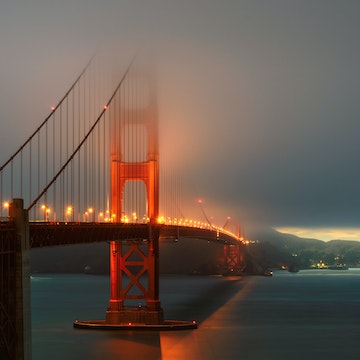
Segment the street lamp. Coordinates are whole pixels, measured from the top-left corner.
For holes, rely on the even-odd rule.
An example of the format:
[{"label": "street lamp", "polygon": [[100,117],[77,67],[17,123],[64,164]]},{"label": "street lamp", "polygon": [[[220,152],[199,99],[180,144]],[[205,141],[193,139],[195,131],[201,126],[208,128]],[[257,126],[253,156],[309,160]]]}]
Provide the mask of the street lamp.
[{"label": "street lamp", "polygon": [[135,223],[137,223],[137,216],[136,212],[133,212],[132,214],[134,224]]},{"label": "street lamp", "polygon": [[71,220],[71,216],[73,212],[73,208],[72,206],[68,206],[66,210],[66,223],[69,219],[69,216]]},{"label": "street lamp", "polygon": [[45,204],[41,206],[42,209],[44,213],[44,221],[48,221],[49,219],[50,209],[51,208],[47,207]]},{"label": "street lamp", "polygon": [[10,203],[7,201],[6,200],[3,204],[4,209],[7,209],[8,215],[9,218],[9,211]]},{"label": "street lamp", "polygon": [[103,214],[101,211],[99,214],[98,212],[98,222],[102,222]]},{"label": "street lamp", "polygon": [[88,210],[88,213],[92,215],[89,216],[91,222],[92,221],[93,222],[94,221],[93,216],[94,210],[91,206]]}]

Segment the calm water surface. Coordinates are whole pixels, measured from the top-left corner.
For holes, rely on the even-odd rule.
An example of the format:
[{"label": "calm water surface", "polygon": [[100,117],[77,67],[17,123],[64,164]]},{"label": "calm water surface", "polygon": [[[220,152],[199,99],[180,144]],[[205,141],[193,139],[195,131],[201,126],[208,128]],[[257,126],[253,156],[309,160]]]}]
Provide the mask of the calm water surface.
[{"label": "calm water surface", "polygon": [[72,324],[75,319],[104,319],[109,293],[109,278],[104,276],[74,275],[35,275],[32,279],[32,335],[34,360],[125,359],[201,360],[220,359],[262,360],[283,359],[340,359],[345,360],[360,359],[360,269],[346,271],[308,270],[293,274],[283,271],[275,272],[273,277],[225,277],[161,276],[161,300],[166,319],[191,320],[195,319],[200,323],[197,330],[159,332],[155,331],[136,332],[128,331],[101,331],[73,329]]}]

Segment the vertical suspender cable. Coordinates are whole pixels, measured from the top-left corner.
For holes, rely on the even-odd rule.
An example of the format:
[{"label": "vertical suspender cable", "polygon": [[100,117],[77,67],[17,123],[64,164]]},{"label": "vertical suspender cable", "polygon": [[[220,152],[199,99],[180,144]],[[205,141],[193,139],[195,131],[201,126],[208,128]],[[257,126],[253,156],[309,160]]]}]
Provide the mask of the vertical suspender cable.
[{"label": "vertical suspender cable", "polygon": [[[107,209],[106,206],[106,185],[107,181],[106,172],[106,166],[107,162],[110,157],[106,157],[106,126],[107,124],[104,117],[103,126],[103,133],[102,144],[103,148],[102,163],[102,168],[103,166],[102,173],[103,190],[102,195],[102,210],[105,217],[105,213]],[[111,111],[108,117],[108,122],[111,123],[111,116],[112,112]],[[116,109],[116,99],[115,97],[115,101],[114,112]]]},{"label": "vertical suspender cable", "polygon": [[[75,193],[74,189],[75,183],[75,176],[74,165],[75,159],[74,159],[71,164],[71,198],[73,203],[72,204],[71,214],[72,218],[71,220],[74,221],[75,203],[75,199],[74,197]],[[75,107],[74,100],[75,94],[73,90],[72,93],[72,141],[72,153],[74,152],[75,146],[75,126],[74,115]]]},{"label": "vertical suspender cable", "polygon": [[[95,152],[96,146],[95,148],[96,138],[96,132],[98,129],[97,127],[92,133],[92,134],[90,138],[90,147],[91,151],[90,152],[91,156],[90,169],[90,177],[91,181],[90,194],[90,203],[92,210],[93,208],[92,215],[91,213],[92,219],[90,220],[94,220],[94,213],[96,205],[95,202],[96,196],[95,171]],[[91,121],[90,121],[92,113],[91,112],[91,101],[90,97],[91,85],[91,77],[88,82],[88,110],[89,126],[91,125]]]},{"label": "vertical suspender cable", "polygon": [[33,198],[32,197],[32,191],[31,193],[32,185],[32,142],[30,139],[29,146],[29,199]]},{"label": "vertical suspender cable", "polygon": [[[48,182],[48,121],[45,126],[45,184],[49,183]],[[47,203],[47,195],[45,195],[45,203]]]},{"label": "vertical suspender cable", "polygon": [[[23,198],[23,150],[21,150],[20,155],[20,198]],[[2,202],[1,203],[2,205]]]},{"label": "vertical suspender cable", "polygon": [[[88,153],[87,140],[84,144],[84,178],[83,176],[84,184],[83,186],[84,190],[84,210],[86,214],[88,207],[88,199],[87,195],[88,187],[88,175],[87,171],[88,167],[87,165]],[[84,130],[84,134],[86,134],[86,109],[85,105],[86,101],[85,96],[85,90],[84,90],[83,99],[83,117],[84,122],[83,124]],[[86,79],[84,76],[84,86],[83,84],[84,89],[86,88]]]},{"label": "vertical suspender cable", "polygon": [[[124,161],[129,162],[129,155],[130,149],[129,144],[130,138],[129,117],[130,110],[129,105],[130,104],[129,99],[129,78],[127,78],[126,81],[126,95],[125,116],[125,122],[126,130],[126,148],[124,151]],[[128,205],[129,197],[124,193],[124,211],[128,212]],[[124,191],[125,191],[126,187],[125,185],[124,187]]]},{"label": "vertical suspender cable", "polygon": [[[130,113],[128,121],[129,123],[130,136],[129,143],[129,155],[131,163],[135,162],[134,161],[134,155],[132,146],[133,142],[133,123],[132,125],[133,114],[132,99],[133,101],[132,92],[132,75],[129,80],[129,105]],[[133,202],[134,192],[133,183],[131,180],[130,185],[131,195],[129,200],[129,205],[130,215],[132,219],[133,206]],[[133,175],[133,167],[131,167],[131,178]]]},{"label": "vertical suspender cable", "polygon": [[[100,174],[101,160],[100,162],[101,156],[101,146],[100,142],[101,136],[101,127],[99,126],[97,130],[97,135],[98,133],[97,140],[97,167],[95,168],[99,169],[95,172],[97,172],[97,211],[98,213],[101,212],[101,206],[100,197],[101,193],[100,192],[101,188],[100,179]],[[106,117],[106,112],[105,112],[102,120],[103,122],[104,123],[105,123]]]},{"label": "vertical suspender cable", "polygon": [[[134,130],[135,132],[134,125],[134,106],[133,102],[134,98],[133,90],[134,92],[133,83],[133,76],[131,76],[130,81],[130,102],[131,114],[130,118],[131,138],[130,143],[131,161],[133,164],[136,160],[135,158],[135,154],[134,143],[135,145],[134,136]],[[132,214],[135,210],[134,208],[135,200],[134,202],[135,196],[135,185],[134,181],[132,181],[131,194],[131,213],[132,219],[133,221],[133,217]],[[134,176],[134,167],[132,167],[132,175],[131,173],[132,179]]]},{"label": "vertical suspender cable", "polygon": [[11,199],[15,198],[14,197],[14,191],[13,186],[14,188],[13,181],[13,160],[11,160]]},{"label": "vertical suspender cable", "polygon": [[[133,90],[133,110],[134,114],[133,117],[134,139],[134,144],[135,158],[135,162],[138,163],[139,162],[138,157],[138,134],[137,113],[137,87],[136,74],[134,74],[133,83],[134,81]],[[137,215],[138,214],[138,210],[139,184],[140,183],[137,178],[134,184],[135,192],[135,196],[134,211]]]},{"label": "vertical suspender cable", "polygon": [[37,141],[38,141],[37,146],[37,193],[40,193],[40,132],[38,132]]},{"label": "vertical suspender cable", "polygon": [[[62,166],[62,156],[63,146],[62,142],[63,138],[62,127],[62,106],[60,106],[60,112],[59,127],[60,125],[59,134],[59,168],[63,167]],[[62,218],[62,214],[64,206],[63,205],[63,195],[64,197],[63,190],[63,180],[62,182],[63,173],[60,177],[60,190],[59,209],[59,213],[60,221]]]},{"label": "vertical suspender cable", "polygon": [[[69,106],[68,102],[69,100],[67,96],[66,101],[66,121],[65,119],[66,125],[66,136],[65,134],[66,140],[65,138],[66,144],[66,159],[68,159],[69,155]],[[65,204],[64,204],[66,208],[64,208],[64,211],[68,212],[67,208],[69,204],[69,170],[68,167],[65,171]]]},{"label": "vertical suspender cable", "polygon": [[[79,152],[78,157],[78,167],[77,172],[78,170],[78,178],[77,176],[78,184],[77,192],[78,196],[78,216],[77,216],[79,223],[81,220],[81,152]],[[80,84],[79,82],[78,89],[78,93],[77,100],[78,104],[77,109],[78,109],[77,113],[78,125],[78,143],[80,143],[81,135],[81,110],[80,93]]]},{"label": "vertical suspender cable", "polygon": [[24,197],[23,190],[23,150],[21,150],[20,153],[20,196],[23,200]]},{"label": "vertical suspender cable", "polygon": [[[55,120],[56,120],[55,112],[54,112],[52,117],[53,121],[53,129],[52,153],[52,173],[55,174],[55,149],[56,145],[55,140],[56,124]],[[53,187],[53,205],[52,203],[54,210],[54,222],[56,219],[55,211],[56,207],[56,182]]]}]

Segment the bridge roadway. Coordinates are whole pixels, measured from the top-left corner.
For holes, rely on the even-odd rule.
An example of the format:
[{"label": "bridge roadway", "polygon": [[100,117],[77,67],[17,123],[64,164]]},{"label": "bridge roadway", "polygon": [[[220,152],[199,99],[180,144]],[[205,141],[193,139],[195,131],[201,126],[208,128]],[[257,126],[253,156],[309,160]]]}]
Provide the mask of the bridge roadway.
[{"label": "bridge roadway", "polygon": [[98,242],[105,242],[117,240],[124,240],[140,239],[147,240],[151,231],[155,235],[159,235],[160,239],[173,239],[190,238],[221,242],[225,244],[239,244],[239,239],[233,234],[212,228],[200,228],[188,226],[141,223],[106,223],[84,222],[30,222],[29,226],[30,238],[30,247],[34,248]]}]

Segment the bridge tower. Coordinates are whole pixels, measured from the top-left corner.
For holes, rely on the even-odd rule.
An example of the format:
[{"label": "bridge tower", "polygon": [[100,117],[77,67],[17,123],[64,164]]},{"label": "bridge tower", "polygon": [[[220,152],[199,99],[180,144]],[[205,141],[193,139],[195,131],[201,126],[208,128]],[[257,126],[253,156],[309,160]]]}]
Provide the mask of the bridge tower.
[{"label": "bridge tower", "polygon": [[14,199],[9,208],[9,221],[0,223],[0,314],[0,358],[6,360],[30,360],[32,354],[31,347],[30,280],[29,251],[30,247],[29,240],[29,230],[28,215],[27,211],[23,209],[23,199]]},{"label": "bridge tower", "polygon": [[224,247],[224,253],[223,274],[226,275],[239,275],[242,271],[244,267],[245,263],[244,262],[244,250],[242,245],[238,244],[225,244]]},{"label": "bridge tower", "polygon": [[[223,274],[227,276],[228,275],[240,275],[243,270],[245,266],[244,251],[244,245],[239,242],[236,244],[224,244],[223,249],[224,250],[223,255]],[[237,232],[237,236],[240,240],[241,236],[241,230],[238,226]]]},{"label": "bridge tower", "polygon": [[[113,117],[111,121],[110,159],[111,163],[110,208],[113,221],[119,221],[124,213],[125,187],[128,182],[139,181],[145,183],[146,195],[146,215],[143,220],[149,223],[149,230],[147,239],[141,238],[127,241],[115,240],[110,242],[110,296],[109,307],[106,313],[106,324],[123,324],[134,323],[157,324],[163,323],[163,311],[160,304],[159,295],[159,230],[151,225],[157,221],[159,210],[159,156],[158,133],[158,118],[155,86],[154,79],[148,73],[131,75],[128,86],[133,89],[130,91],[143,99],[134,107],[129,95],[125,95],[121,98],[117,117]],[[147,305],[126,306],[125,302],[145,301]],[[136,150],[134,143],[143,142],[140,150]],[[143,140],[136,135],[129,139],[129,134],[140,133]],[[140,83],[146,90],[137,90]],[[147,283],[146,287],[140,281],[141,277]]]}]

